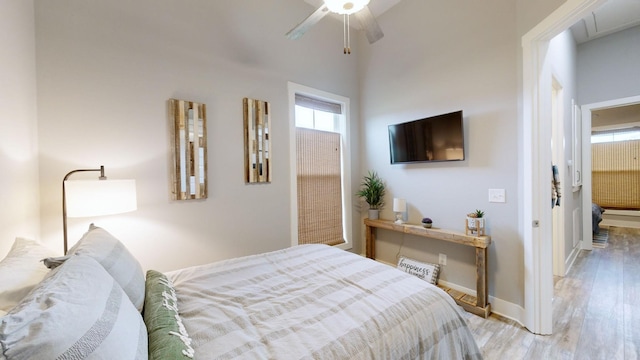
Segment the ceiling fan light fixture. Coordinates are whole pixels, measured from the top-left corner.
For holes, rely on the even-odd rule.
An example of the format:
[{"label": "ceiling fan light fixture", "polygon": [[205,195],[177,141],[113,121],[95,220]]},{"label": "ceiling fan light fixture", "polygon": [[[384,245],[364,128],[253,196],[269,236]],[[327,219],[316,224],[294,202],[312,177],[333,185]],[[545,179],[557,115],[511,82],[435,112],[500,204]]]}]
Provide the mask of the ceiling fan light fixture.
[{"label": "ceiling fan light fixture", "polygon": [[349,15],[357,12],[361,10],[366,6],[367,6],[370,0],[325,0],[325,4],[330,11],[336,13],[344,15]]}]

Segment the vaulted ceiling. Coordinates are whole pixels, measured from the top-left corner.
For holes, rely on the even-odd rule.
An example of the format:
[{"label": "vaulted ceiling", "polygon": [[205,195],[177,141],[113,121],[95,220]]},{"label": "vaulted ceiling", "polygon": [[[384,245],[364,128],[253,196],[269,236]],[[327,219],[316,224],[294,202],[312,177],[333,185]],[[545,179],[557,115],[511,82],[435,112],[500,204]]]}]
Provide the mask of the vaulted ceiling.
[{"label": "vaulted ceiling", "polygon": [[[610,0],[604,4],[570,28],[574,37],[579,44],[629,28],[640,25],[640,1],[636,0]],[[368,6],[373,14],[376,18],[399,3],[402,0],[371,0]],[[310,11],[319,7],[323,4],[324,0],[303,0],[307,3],[311,5]],[[331,15],[337,19],[341,18],[337,15]]]},{"label": "vaulted ceiling", "polygon": [[623,30],[640,25],[640,1],[636,0],[610,0],[604,4],[570,28],[575,39],[578,44],[582,43]]}]

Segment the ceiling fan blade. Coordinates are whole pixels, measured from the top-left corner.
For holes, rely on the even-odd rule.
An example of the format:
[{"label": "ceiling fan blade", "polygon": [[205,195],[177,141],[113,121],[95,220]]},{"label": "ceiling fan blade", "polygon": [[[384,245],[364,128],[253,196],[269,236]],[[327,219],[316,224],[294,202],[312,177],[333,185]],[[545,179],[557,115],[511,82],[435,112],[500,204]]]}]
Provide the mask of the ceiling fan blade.
[{"label": "ceiling fan blade", "polygon": [[329,9],[323,4],[310,15],[300,23],[288,32],[285,36],[290,39],[298,39],[301,37],[314,25],[329,13]]},{"label": "ceiling fan blade", "polygon": [[372,44],[383,37],[384,35],[375,18],[368,7],[369,6],[365,6],[364,8],[353,15],[357,20],[360,24],[361,28],[365,31],[366,36],[370,44]]}]

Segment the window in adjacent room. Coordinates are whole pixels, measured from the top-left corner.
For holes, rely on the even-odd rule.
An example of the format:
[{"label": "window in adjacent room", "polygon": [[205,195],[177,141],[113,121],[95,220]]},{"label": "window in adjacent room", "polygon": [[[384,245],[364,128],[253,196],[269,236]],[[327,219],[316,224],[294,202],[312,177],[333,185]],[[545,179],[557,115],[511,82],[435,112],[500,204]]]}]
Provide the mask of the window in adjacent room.
[{"label": "window in adjacent room", "polygon": [[350,215],[346,210],[351,208],[351,204],[348,187],[350,177],[348,164],[349,152],[347,144],[347,119],[348,99],[297,85],[291,84],[290,89],[293,100],[293,124],[295,155],[291,165],[295,162],[295,198],[294,225],[298,229],[292,229],[298,244],[312,244],[317,243],[335,245],[345,248],[351,248],[349,231]]},{"label": "window in adjacent room", "polygon": [[592,145],[592,194],[593,202],[607,209],[634,210],[640,210],[640,127],[601,131],[593,131],[591,139]]},{"label": "window in adjacent room", "polygon": [[627,128],[611,130],[599,131],[593,131],[591,138],[591,142],[592,144],[596,143],[615,142],[635,140],[640,140],[640,127],[634,127],[632,128]]}]

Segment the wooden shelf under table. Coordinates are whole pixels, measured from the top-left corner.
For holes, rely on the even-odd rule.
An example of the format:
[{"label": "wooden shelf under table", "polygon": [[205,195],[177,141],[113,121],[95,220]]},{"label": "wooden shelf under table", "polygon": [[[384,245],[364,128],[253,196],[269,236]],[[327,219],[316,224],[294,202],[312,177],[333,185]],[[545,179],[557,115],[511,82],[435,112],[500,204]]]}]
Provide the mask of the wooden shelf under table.
[{"label": "wooden shelf under table", "polygon": [[477,296],[475,297],[443,286],[439,286],[454,298],[457,304],[464,308],[467,311],[483,317],[487,318],[491,312],[490,305],[488,302],[487,283],[487,248],[491,243],[491,237],[486,235],[478,236],[471,235],[438,228],[425,228],[421,225],[401,224],[397,224],[390,220],[377,220],[365,219],[364,222],[366,226],[366,255],[368,258],[375,259],[375,252],[376,228],[388,230],[456,243],[468,246],[474,247],[476,252],[476,284]]}]

